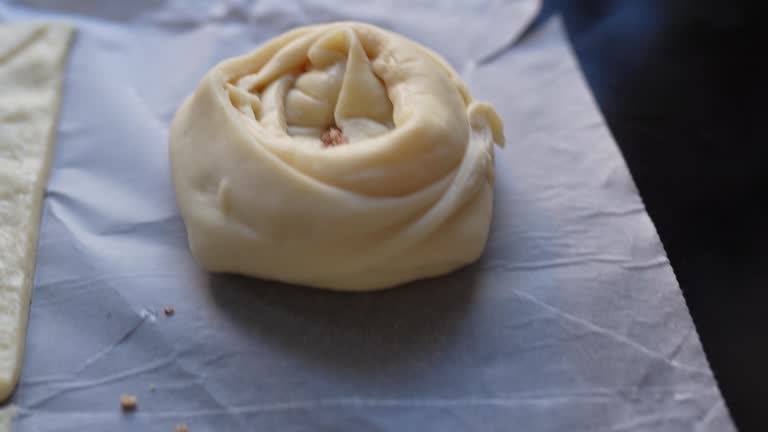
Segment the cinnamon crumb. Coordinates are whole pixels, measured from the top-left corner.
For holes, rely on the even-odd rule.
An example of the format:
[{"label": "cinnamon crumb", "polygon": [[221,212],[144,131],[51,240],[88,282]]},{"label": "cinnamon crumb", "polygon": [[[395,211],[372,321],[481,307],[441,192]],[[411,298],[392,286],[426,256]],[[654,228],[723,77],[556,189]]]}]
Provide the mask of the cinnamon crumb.
[{"label": "cinnamon crumb", "polygon": [[347,138],[339,128],[332,127],[323,133],[321,137],[324,147],[330,147],[338,145],[347,143],[348,142]]},{"label": "cinnamon crumb", "polygon": [[172,307],[165,307],[163,310],[165,316],[169,317],[175,314],[175,309]]},{"label": "cinnamon crumb", "polygon": [[189,429],[187,425],[183,423],[176,425],[175,430],[175,432],[189,432]]},{"label": "cinnamon crumb", "polygon": [[136,410],[138,404],[137,397],[134,395],[128,394],[124,394],[120,396],[120,401],[121,407],[124,412],[131,412]]}]

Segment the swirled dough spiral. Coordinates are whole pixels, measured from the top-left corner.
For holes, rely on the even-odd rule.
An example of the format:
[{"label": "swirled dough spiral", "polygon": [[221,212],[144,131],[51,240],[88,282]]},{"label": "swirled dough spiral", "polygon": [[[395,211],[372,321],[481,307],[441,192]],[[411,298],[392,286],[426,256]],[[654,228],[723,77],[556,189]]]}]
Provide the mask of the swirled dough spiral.
[{"label": "swirled dough spiral", "polygon": [[356,291],[380,289],[453,271],[479,258],[488,236],[493,200],[493,144],[504,144],[501,122],[491,105],[475,102],[453,69],[435,53],[401,36],[370,25],[344,22],[299,28],[279,36],[249,54],[224,61],[213,68],[176,113],[170,133],[170,158],[178,204],[185,222],[192,254],[209,271],[238,273],[261,278],[330,289]]}]

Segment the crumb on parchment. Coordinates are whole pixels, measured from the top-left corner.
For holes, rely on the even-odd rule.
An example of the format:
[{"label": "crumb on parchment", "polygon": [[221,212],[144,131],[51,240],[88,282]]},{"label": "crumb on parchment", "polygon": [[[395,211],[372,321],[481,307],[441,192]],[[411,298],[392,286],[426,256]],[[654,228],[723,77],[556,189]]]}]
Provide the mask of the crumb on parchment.
[{"label": "crumb on parchment", "polygon": [[138,405],[138,401],[136,396],[131,394],[124,394],[120,396],[120,401],[121,407],[124,412],[131,412],[136,410]]},{"label": "crumb on parchment", "polygon": [[175,314],[175,309],[172,307],[165,307],[163,310],[165,316],[169,317]]},{"label": "crumb on parchment", "polygon": [[183,423],[181,423],[175,426],[175,432],[189,432],[189,429],[187,425]]}]

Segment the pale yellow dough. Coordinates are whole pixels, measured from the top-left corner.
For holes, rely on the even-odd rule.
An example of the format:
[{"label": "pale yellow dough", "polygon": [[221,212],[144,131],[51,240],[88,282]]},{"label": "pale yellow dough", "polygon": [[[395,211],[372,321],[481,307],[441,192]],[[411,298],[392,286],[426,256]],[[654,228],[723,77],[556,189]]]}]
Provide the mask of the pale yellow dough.
[{"label": "pale yellow dough", "polygon": [[11,432],[11,425],[15,409],[12,407],[5,407],[0,409],[0,432]]},{"label": "pale yellow dough", "polygon": [[39,24],[0,25],[0,403],[9,397],[19,377],[23,354],[41,211],[43,190],[47,177],[59,103],[64,61],[67,53],[72,30],[65,25]]},{"label": "pale yellow dough", "polygon": [[[389,288],[409,281],[445,274],[477,259],[485,247],[491,219],[494,175],[493,144],[503,145],[502,123],[490,105],[475,102],[453,69],[435,53],[399,35],[366,24],[346,22],[300,28],[273,39],[253,52],[215,65],[175,115],[170,133],[170,155],[177,201],[186,224],[192,253],[208,271],[237,273],[326,289],[359,291]],[[320,137],[332,127],[341,129],[347,143],[325,147]]]}]

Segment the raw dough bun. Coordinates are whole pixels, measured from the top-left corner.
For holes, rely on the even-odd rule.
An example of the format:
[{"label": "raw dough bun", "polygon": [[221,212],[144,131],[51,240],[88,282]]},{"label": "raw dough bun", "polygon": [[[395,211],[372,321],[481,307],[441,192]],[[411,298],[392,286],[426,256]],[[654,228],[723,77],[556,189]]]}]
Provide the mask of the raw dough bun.
[{"label": "raw dough bun", "polygon": [[0,25],[0,403],[10,396],[18,379],[22,362],[35,260],[43,192],[48,172],[59,102],[64,60],[68,50],[71,28],[60,25],[23,24],[19,25]]},{"label": "raw dough bun", "polygon": [[[252,53],[219,63],[205,76],[196,91],[184,102],[173,120],[170,137],[170,157],[178,204],[187,226],[191,252],[206,269],[215,272],[231,272],[314,287],[354,291],[381,289],[418,279],[445,274],[477,259],[484,250],[492,214],[493,144],[503,145],[502,123],[490,105],[474,102],[455,72],[435,53],[398,35],[370,25],[346,22],[300,28],[273,39]],[[328,146],[323,141],[323,135],[340,128],[345,143]]]}]

